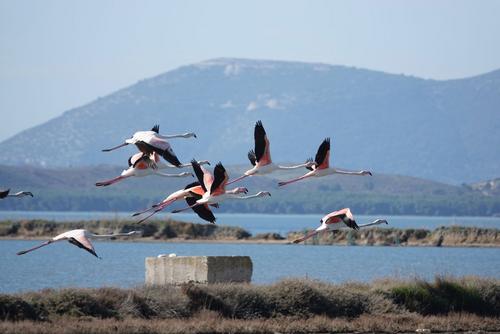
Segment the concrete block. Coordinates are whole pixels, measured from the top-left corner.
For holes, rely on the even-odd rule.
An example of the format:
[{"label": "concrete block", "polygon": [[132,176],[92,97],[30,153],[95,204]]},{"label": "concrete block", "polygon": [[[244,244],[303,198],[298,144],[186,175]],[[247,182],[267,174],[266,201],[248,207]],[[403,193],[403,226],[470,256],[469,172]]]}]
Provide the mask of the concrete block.
[{"label": "concrete block", "polygon": [[205,284],[233,282],[250,282],[253,269],[252,260],[247,256],[178,256],[174,257],[149,257],[145,259],[146,272],[145,283],[151,285],[180,284],[190,282]]}]

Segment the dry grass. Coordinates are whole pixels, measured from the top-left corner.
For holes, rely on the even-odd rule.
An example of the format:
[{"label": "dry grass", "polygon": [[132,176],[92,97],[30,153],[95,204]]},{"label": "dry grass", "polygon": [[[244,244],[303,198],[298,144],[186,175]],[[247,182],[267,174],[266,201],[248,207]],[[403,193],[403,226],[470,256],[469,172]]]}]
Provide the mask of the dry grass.
[{"label": "dry grass", "polygon": [[500,330],[500,322],[498,318],[488,318],[467,314],[451,314],[447,316],[423,316],[415,314],[397,315],[363,315],[355,319],[341,318],[331,318],[323,316],[315,316],[306,320],[292,317],[281,317],[277,318],[244,320],[223,318],[218,313],[205,311],[184,319],[157,319],[149,320],[133,318],[128,318],[121,320],[111,319],[63,318],[44,323],[28,321],[12,322],[0,322],[0,332],[4,334],[18,333],[33,334],[58,333],[73,334],[94,333],[98,334],[117,333],[129,334],[150,333],[273,333],[316,333],[377,332],[382,333],[413,332],[417,329],[428,329],[434,332],[495,331]]}]

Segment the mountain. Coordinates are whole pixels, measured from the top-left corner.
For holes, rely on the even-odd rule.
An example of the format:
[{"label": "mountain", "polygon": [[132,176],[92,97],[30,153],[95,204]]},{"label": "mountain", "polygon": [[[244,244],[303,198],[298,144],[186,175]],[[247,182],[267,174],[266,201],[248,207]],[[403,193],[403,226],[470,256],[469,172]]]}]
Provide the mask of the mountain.
[{"label": "mountain", "polygon": [[[387,214],[481,216],[500,215],[500,196],[485,195],[467,185],[457,186],[412,177],[393,175],[377,174],[372,177],[364,177],[336,175],[321,179],[312,179],[282,188],[277,187],[278,180],[284,180],[298,175],[301,171],[289,172],[285,171],[268,176],[254,177],[243,179],[238,185],[248,187],[251,194],[264,189],[271,192],[272,197],[243,201],[225,201],[216,212],[279,213],[322,213],[331,211],[336,208],[349,207],[358,214]],[[0,166],[0,184],[15,191],[28,190],[34,192],[35,198],[10,199],[0,200],[0,210],[73,211],[136,211],[147,207],[164,199],[170,193],[194,181],[191,177],[170,179],[153,176],[141,178],[133,178],[105,188],[94,187],[95,182],[116,176],[120,171],[120,167],[104,166],[69,168],[39,168],[31,166]],[[225,166],[232,177],[240,175],[246,166]],[[186,206],[186,202],[180,201],[164,211]]]},{"label": "mountain", "polygon": [[476,191],[478,191],[487,196],[500,196],[500,178],[496,178],[496,179],[479,182],[469,185],[470,188]]},{"label": "mountain", "polygon": [[498,177],[500,169],[500,111],[500,70],[465,79],[439,81],[354,68],[321,64],[222,58],[182,67],[140,82],[83,106],[70,110],[43,124],[20,133],[0,144],[0,163],[10,165],[28,164],[55,167],[105,164],[126,165],[126,160],[135,150],[129,147],[110,153],[101,153],[101,149],[118,144],[137,130],[149,129],[155,124],[160,124],[160,132],[168,134],[191,131],[197,132],[198,139],[175,139],[171,142],[181,161],[188,161],[193,157],[232,164],[246,163],[246,153],[253,145],[253,125],[257,119],[263,121],[271,141],[273,157],[276,161],[302,161],[313,155],[323,138],[332,137],[332,163],[339,167],[354,169],[369,169],[377,173],[401,174],[458,184],[464,182],[470,183]]}]

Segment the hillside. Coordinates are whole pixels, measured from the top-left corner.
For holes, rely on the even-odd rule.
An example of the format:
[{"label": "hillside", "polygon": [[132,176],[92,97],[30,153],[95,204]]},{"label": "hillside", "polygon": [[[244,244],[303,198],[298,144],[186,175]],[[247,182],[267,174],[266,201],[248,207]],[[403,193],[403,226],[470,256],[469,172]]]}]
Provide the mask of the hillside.
[{"label": "hillside", "polygon": [[273,156],[276,161],[302,161],[315,153],[323,137],[332,136],[332,162],[339,167],[369,169],[379,173],[407,175],[458,184],[497,177],[500,169],[500,157],[494,148],[500,146],[500,112],[500,71],[458,80],[437,81],[354,68],[322,64],[221,58],[183,67],[140,82],[83,106],[67,111],[60,116],[34,128],[24,131],[0,144],[0,163],[10,165],[28,164],[55,167],[105,164],[122,165],[134,150],[130,147],[106,155],[99,150],[117,144],[137,130],[148,129],[158,122],[162,133],[197,132],[198,139],[172,139],[172,144],[181,161],[188,161],[193,157],[232,164],[246,163],[246,153],[252,145],[252,127],[256,120],[262,119],[271,139]]},{"label": "hillside", "polygon": [[[309,180],[282,188],[277,188],[277,182],[297,175],[300,171],[273,174],[272,177],[254,177],[243,180],[237,186],[246,186],[252,194],[262,189],[272,192],[271,198],[243,201],[230,201],[223,203],[217,212],[286,213],[321,213],[330,211],[334,208],[349,207],[359,214],[401,214],[424,215],[467,215],[488,216],[500,214],[500,196],[486,195],[467,186],[455,186],[412,177],[381,174],[376,174],[372,177],[363,177],[336,175],[325,178]],[[106,166],[52,169],[48,168],[0,166],[0,184],[15,191],[27,188],[35,194],[35,198],[8,199],[0,201],[0,210],[96,211],[136,211],[159,201],[172,192],[195,180],[191,177],[176,179],[151,176],[143,178],[133,178],[105,188],[95,187],[95,182],[116,176],[122,170],[118,167]],[[226,166],[230,176],[235,177],[244,170],[244,166]],[[186,206],[186,203],[176,203],[171,208]]]}]

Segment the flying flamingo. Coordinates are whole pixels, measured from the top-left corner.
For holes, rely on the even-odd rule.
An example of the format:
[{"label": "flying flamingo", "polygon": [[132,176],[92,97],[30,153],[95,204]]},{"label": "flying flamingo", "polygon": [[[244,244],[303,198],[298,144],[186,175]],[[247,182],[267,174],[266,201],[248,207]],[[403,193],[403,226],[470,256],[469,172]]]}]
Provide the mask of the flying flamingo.
[{"label": "flying flamingo", "polygon": [[8,194],[10,193],[10,189],[8,189],[4,191],[0,191],[0,199],[2,199],[8,197],[22,197],[29,196],[33,197],[33,195],[31,192],[25,191],[20,191],[16,193],[12,194]]},{"label": "flying flamingo", "polygon": [[108,235],[102,235],[94,234],[84,229],[74,229],[76,230],[71,230],[58,235],[51,239],[39,245],[29,249],[18,252],[17,255],[22,255],[40,248],[48,245],[55,242],[67,240],[70,243],[90,253],[98,258],[100,258],[96,253],[90,239],[97,239],[110,238],[118,236],[130,236],[141,233],[138,231],[133,231],[126,233],[120,233]]},{"label": "flying flamingo", "polygon": [[181,166],[180,162],[167,141],[167,139],[196,137],[195,133],[187,133],[175,135],[159,135],[159,125],[155,125],[150,131],[138,131],[130,138],[125,140],[125,142],[112,148],[101,150],[104,152],[108,152],[130,144],[135,144],[140,151],[148,155],[152,154],[154,152],[159,154],[167,161],[177,167]]},{"label": "flying flamingo", "polygon": [[356,222],[349,208],[344,208],[344,209],[330,213],[324,216],[320,221],[321,225],[313,231],[300,238],[293,241],[294,243],[298,243],[308,239],[319,233],[323,231],[333,231],[342,229],[347,227],[356,230],[358,230],[365,227],[382,224],[388,224],[387,220],[378,219],[370,223],[359,225]]},{"label": "flying flamingo", "polygon": [[303,164],[292,166],[284,166],[276,165],[271,161],[270,147],[270,143],[265,130],[261,121],[257,121],[254,130],[254,135],[255,149],[248,152],[248,158],[254,167],[247,171],[241,176],[227,183],[227,185],[231,184],[249,176],[270,174],[274,171],[281,169],[296,169],[306,167],[310,167],[315,164],[311,161],[309,161]]},{"label": "flying flamingo", "polygon": [[[95,183],[98,186],[108,186],[115,183],[132,176],[139,177],[143,177],[149,175],[155,175],[165,177],[178,177],[193,176],[193,173],[184,172],[177,174],[167,174],[161,172],[158,170],[171,167],[176,167],[174,166],[162,163],[158,154],[154,152],[149,156],[141,152],[139,152],[129,158],[128,162],[129,168],[122,171],[121,175],[112,179]],[[199,162],[202,164],[209,164],[209,161],[204,160]],[[179,167],[192,166],[190,165],[180,165]]]},{"label": "flying flamingo", "polygon": [[[137,222],[141,223],[146,220],[150,217],[159,212],[169,205],[178,200],[185,199],[188,205],[191,206],[195,204],[197,200],[201,199],[205,192],[199,182],[195,182],[190,184],[189,184],[183,189],[176,191],[171,194],[161,202],[154,205],[152,207],[142,211],[134,213],[133,216],[137,216],[143,214],[147,212],[151,212],[149,215]],[[205,205],[198,205],[192,207],[193,211],[201,218],[215,225],[216,219],[209,207],[206,203]],[[212,204],[212,206],[218,207],[218,204]]]},{"label": "flying flamingo", "polygon": [[172,213],[176,213],[184,211],[197,206],[206,204],[210,205],[219,203],[225,200],[232,199],[243,200],[260,197],[271,196],[270,192],[262,191],[253,195],[245,196],[238,196],[238,194],[248,192],[247,188],[239,187],[230,190],[226,190],[225,187],[228,181],[228,175],[223,165],[219,162],[214,169],[214,175],[201,166],[194,162],[193,162],[193,168],[202,188],[205,192],[201,199],[195,200],[197,201],[185,208],[171,211]]},{"label": "flying flamingo", "polygon": [[[313,177],[321,177],[333,174],[361,175],[372,175],[371,171],[350,171],[333,168],[329,168],[330,144],[330,138],[326,138],[319,147],[317,153],[315,157],[314,166],[307,167],[311,171],[302,176],[288,181],[283,182],[279,182],[279,186],[283,186],[306,178]],[[312,162],[312,159],[307,160]]]}]

